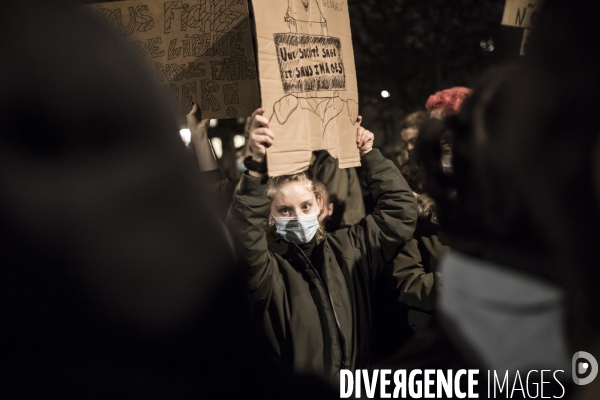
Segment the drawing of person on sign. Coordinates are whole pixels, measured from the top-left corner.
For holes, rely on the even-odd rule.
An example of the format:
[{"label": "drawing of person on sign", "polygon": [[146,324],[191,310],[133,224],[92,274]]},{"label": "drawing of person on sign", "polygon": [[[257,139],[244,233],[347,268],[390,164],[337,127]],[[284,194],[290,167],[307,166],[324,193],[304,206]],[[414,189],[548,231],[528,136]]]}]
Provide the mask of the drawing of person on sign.
[{"label": "drawing of person on sign", "polygon": [[335,158],[339,145],[348,145],[335,142],[338,136],[334,132],[354,132],[358,111],[358,104],[352,100],[342,100],[338,92],[346,90],[345,72],[342,57],[341,42],[339,38],[328,36],[326,20],[316,0],[288,0],[288,9],[284,19],[290,32],[273,34],[283,88],[286,95],[274,104],[273,114],[270,119],[271,125],[284,125],[299,129],[309,129],[309,145],[312,150],[328,149]]}]

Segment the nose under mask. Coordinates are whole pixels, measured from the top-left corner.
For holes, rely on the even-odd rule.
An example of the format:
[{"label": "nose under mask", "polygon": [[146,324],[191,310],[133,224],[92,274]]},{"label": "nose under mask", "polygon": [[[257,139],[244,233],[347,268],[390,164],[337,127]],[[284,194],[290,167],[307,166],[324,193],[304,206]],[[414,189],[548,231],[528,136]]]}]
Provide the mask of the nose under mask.
[{"label": "nose under mask", "polygon": [[299,244],[308,243],[315,235],[320,225],[318,220],[319,210],[317,212],[300,216],[300,217],[274,217],[276,224],[276,232],[283,238],[291,242]]}]

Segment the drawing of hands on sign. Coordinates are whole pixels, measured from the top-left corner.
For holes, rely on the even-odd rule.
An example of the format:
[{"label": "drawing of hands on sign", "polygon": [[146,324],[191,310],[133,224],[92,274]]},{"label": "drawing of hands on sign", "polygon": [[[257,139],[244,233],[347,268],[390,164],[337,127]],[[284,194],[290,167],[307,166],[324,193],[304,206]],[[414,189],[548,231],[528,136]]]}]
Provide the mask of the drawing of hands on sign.
[{"label": "drawing of hands on sign", "polygon": [[316,35],[327,35],[327,23],[317,0],[288,0],[288,9],[284,19],[287,23],[290,32],[295,33],[300,33]]}]

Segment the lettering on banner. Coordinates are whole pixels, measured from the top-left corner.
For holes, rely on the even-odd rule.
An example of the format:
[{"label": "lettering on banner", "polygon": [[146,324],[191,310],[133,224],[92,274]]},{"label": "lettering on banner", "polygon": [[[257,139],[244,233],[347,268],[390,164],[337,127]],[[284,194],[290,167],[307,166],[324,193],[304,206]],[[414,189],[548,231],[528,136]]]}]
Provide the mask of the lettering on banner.
[{"label": "lettering on banner", "polygon": [[[252,111],[260,106],[260,94],[254,50],[249,21],[247,0],[178,1],[148,0],[141,4],[137,1],[126,1],[91,4],[87,6],[114,31],[128,40],[134,54],[150,63],[159,83],[163,85],[169,99],[182,120],[192,107],[192,102],[196,100],[203,112],[203,118],[229,118],[251,115]],[[245,93],[241,99],[239,92]]]}]

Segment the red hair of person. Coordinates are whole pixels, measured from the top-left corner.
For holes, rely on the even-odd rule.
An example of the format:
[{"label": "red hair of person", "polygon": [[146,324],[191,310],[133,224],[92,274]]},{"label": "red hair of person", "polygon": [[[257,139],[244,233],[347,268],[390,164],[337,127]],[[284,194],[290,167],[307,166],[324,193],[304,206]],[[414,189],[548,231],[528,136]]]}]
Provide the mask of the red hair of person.
[{"label": "red hair of person", "polygon": [[471,89],[464,87],[454,87],[435,93],[429,97],[426,103],[426,109],[430,112],[437,109],[443,109],[445,116],[454,115],[458,113],[463,102],[471,93]]}]

